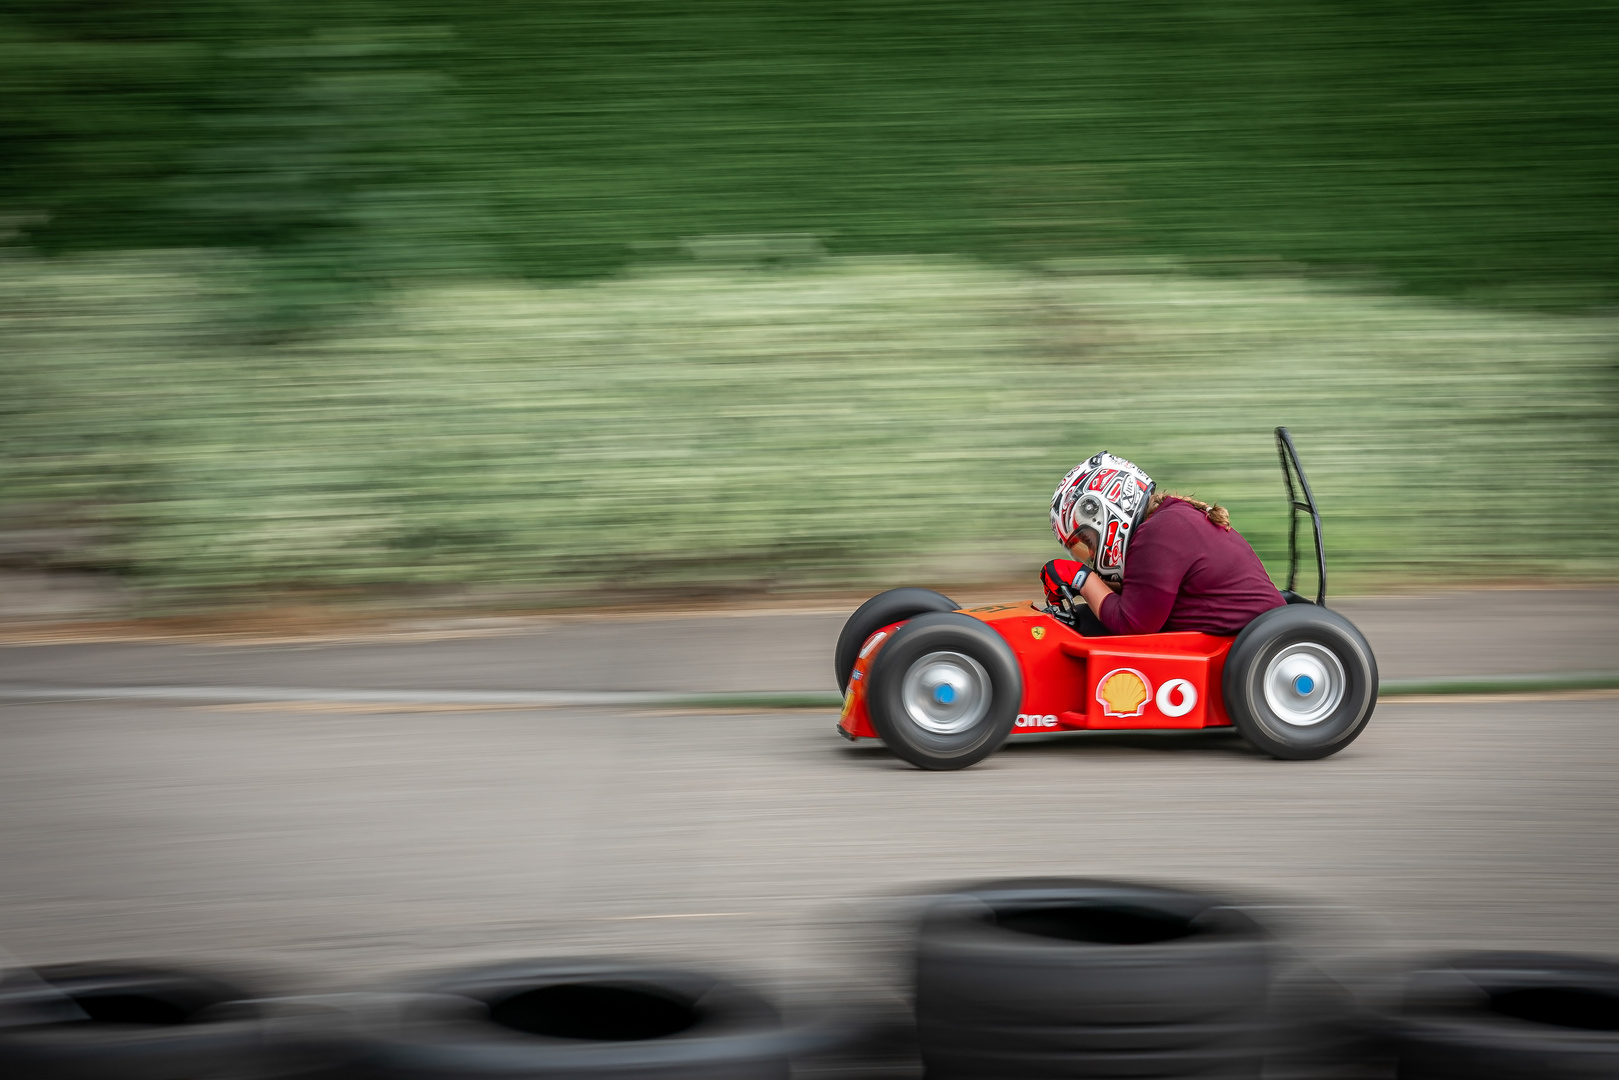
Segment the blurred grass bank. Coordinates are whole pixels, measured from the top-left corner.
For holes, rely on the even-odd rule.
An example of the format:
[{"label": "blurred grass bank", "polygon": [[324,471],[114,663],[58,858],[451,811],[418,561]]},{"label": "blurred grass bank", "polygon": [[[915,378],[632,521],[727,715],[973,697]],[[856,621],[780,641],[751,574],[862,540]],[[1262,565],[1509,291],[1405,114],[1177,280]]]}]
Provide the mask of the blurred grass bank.
[{"label": "blurred grass bank", "polygon": [[1277,575],[1285,571],[1286,521],[1271,426],[1290,426],[1323,506],[1334,587],[1373,591],[1424,584],[1619,577],[1619,375],[1615,316],[1492,311],[1297,277],[1200,278],[1164,265],[1051,264],[1037,272],[940,258],[804,258],[768,265],[718,258],[566,286],[487,281],[392,292],[377,306],[298,338],[264,338],[236,320],[252,257],[172,251],[47,260],[16,253],[0,259],[0,531],[17,563],[114,573],[155,600],[357,588],[371,593],[456,583],[543,602],[630,588],[715,593],[1007,581],[1058,553],[1045,519],[1052,486],[1077,459],[1101,447],[1132,456],[1166,486],[1223,502]]}]

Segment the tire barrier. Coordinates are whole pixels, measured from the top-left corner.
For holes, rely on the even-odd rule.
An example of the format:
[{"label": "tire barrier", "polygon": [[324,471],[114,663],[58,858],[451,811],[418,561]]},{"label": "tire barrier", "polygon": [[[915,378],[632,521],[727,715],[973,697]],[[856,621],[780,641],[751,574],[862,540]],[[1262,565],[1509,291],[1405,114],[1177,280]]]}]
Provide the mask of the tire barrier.
[{"label": "tire barrier", "polygon": [[785,1029],[775,1008],[761,996],[739,986],[696,972],[588,960],[519,962],[473,969],[434,980],[401,1007],[396,1033],[378,1043],[367,1057],[378,1080],[485,1080],[520,1077],[619,1080],[787,1080],[792,1056],[805,1048],[805,1036]]},{"label": "tire barrier", "polygon": [[[1264,1069],[1265,1080],[1386,1080],[1393,1076],[1391,1058],[1385,1049],[1380,1029],[1362,996],[1371,989],[1362,984],[1359,991],[1298,957],[1279,958],[1271,983]],[[1368,973],[1361,976],[1370,983]]]},{"label": "tire barrier", "polygon": [[1218,899],[1172,889],[1085,880],[1028,880],[987,884],[937,899],[924,914],[917,943],[916,1004],[921,1053],[929,1077],[944,1080],[1020,1077],[1258,1077],[1269,974],[1267,937],[1250,918]]},{"label": "tire barrier", "polygon": [[905,937],[914,1012],[896,999],[845,992],[786,1023],[774,1005],[752,990],[697,972],[599,960],[535,960],[455,971],[394,991],[264,999],[219,978],[181,970],[107,962],[0,971],[0,1076],[22,1080],[544,1080],[827,1080],[928,1077],[932,1080],[1174,1077],[1237,1080],[1612,1080],[1619,1077],[1619,962],[1534,953],[1474,953],[1424,963],[1408,971],[1399,1003],[1369,1008],[1355,987],[1384,986],[1387,968],[1336,981],[1290,953],[1247,914],[1217,897],[1169,888],[1076,878],[987,882],[930,898]]},{"label": "tire barrier", "polygon": [[1529,953],[1480,953],[1464,955],[1419,967],[1407,978],[1404,1002],[1388,1026],[1401,1080],[1593,1080],[1619,1077],[1619,964],[1560,955]]},{"label": "tire barrier", "polygon": [[835,1008],[815,1010],[811,1017],[799,1016],[795,1025],[800,1033],[800,1047],[793,1059],[792,1080],[919,1080],[921,1064],[917,1050],[915,1024],[910,1003],[885,993],[875,993],[869,988],[841,995]]},{"label": "tire barrier", "polygon": [[293,1008],[258,1000],[242,987],[196,973],[124,964],[98,963],[63,965],[7,972],[0,984],[0,1075],[35,1080],[268,1080],[291,1076],[308,1080],[344,1076],[353,1053],[326,1010]]}]

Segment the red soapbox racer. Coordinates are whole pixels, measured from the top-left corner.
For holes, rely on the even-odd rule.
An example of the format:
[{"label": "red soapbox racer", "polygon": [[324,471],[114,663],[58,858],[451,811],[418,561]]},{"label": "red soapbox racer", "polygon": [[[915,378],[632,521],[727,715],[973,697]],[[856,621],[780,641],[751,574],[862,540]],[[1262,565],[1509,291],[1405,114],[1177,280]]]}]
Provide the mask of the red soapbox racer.
[{"label": "red soapbox racer", "polygon": [[[851,740],[879,737],[893,753],[919,767],[938,770],[968,767],[996,751],[1009,735],[1074,731],[1233,728],[1258,749],[1282,759],[1315,759],[1336,753],[1356,738],[1370,720],[1379,690],[1376,660],[1366,640],[1348,619],[1325,607],[1326,571],[1319,513],[1288,431],[1275,429],[1290,511],[1288,605],[1261,613],[1234,637],[1187,631],[1085,638],[1069,625],[1068,611],[1032,603],[1008,603],[963,609],[941,593],[919,588],[895,588],[871,598],[849,618],[838,639],[835,671],[845,699],[837,730]],[[1319,587],[1314,603],[1294,592],[1298,563],[1298,516],[1308,513],[1314,532]]]}]

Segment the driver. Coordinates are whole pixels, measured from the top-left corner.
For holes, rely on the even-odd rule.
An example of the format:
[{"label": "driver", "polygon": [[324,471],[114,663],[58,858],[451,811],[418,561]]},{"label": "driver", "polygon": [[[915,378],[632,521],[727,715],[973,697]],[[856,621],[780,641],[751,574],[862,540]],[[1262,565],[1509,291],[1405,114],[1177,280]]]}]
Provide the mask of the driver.
[{"label": "driver", "polygon": [[1226,509],[1175,493],[1159,493],[1150,477],[1134,463],[1104,451],[1075,467],[1064,478],[1053,496],[1050,519],[1054,533],[1075,559],[1049,561],[1040,573],[1049,603],[1060,608],[1065,589],[1084,604],[1074,603],[1073,624],[1085,636],[1188,630],[1233,636],[1260,613],[1286,604],[1249,543],[1231,527]]}]

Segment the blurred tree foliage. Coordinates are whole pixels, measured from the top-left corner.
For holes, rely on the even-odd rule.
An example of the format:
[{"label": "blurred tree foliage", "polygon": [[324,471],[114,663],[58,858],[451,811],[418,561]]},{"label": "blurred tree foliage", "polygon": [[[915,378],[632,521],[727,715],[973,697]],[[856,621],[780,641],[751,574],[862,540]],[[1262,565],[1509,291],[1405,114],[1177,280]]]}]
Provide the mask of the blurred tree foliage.
[{"label": "blurred tree foliage", "polygon": [[260,248],[270,302],[308,308],[398,278],[464,273],[586,278],[680,250],[685,238],[730,234],[812,233],[837,254],[948,252],[1024,262],[1067,257],[1170,255],[1216,270],[1275,258],[1376,274],[1408,288],[1495,303],[1577,305],[1612,302],[1619,274],[1615,140],[1619,140],[1619,4],[1570,0],[1395,3],[1388,0],[1001,0],[817,0],[542,0],[323,0],[6,0],[0,4],[0,213],[44,251],[191,246]]}]

